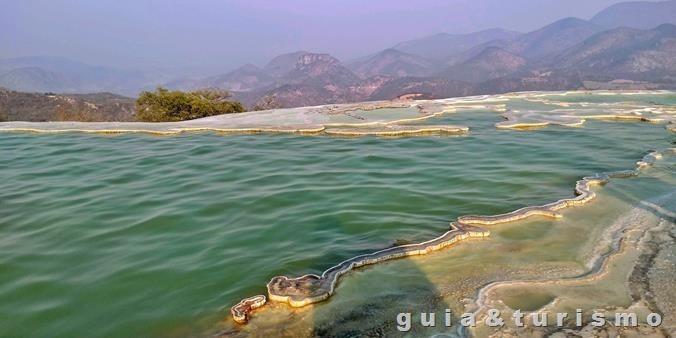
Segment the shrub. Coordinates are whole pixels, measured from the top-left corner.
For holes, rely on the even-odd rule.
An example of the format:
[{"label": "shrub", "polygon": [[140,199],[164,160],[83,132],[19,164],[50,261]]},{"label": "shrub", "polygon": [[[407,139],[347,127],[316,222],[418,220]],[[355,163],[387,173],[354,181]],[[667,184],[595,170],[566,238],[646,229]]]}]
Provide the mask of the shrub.
[{"label": "shrub", "polygon": [[215,115],[244,112],[244,108],[239,102],[226,100],[231,96],[227,91],[207,89],[189,92],[175,91],[171,91],[164,88],[159,88],[155,91],[143,91],[139,96],[136,102],[136,117],[138,121],[153,122],[167,122],[189,120]]}]

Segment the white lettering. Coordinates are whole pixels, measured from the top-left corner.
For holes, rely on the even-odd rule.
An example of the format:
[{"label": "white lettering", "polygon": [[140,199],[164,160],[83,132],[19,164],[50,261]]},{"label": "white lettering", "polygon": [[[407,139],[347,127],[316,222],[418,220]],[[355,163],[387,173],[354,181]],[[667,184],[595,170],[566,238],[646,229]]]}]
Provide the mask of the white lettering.
[{"label": "white lettering", "polygon": [[505,323],[504,322],[500,317],[500,311],[496,309],[490,309],[488,312],[488,316],[485,321],[487,326],[492,327],[496,327],[501,326]]},{"label": "white lettering", "polygon": [[524,323],[522,321],[524,315],[520,310],[516,310],[513,315],[514,321],[516,326],[519,327],[524,327]]},{"label": "white lettering", "polygon": [[411,313],[399,313],[397,316],[397,321],[398,325],[397,329],[400,331],[405,332],[409,331],[411,327]]},{"label": "white lettering", "polygon": [[[553,324],[554,314],[556,317],[556,327],[564,327],[565,322],[571,323],[572,318],[569,319],[569,313],[551,313],[552,319],[547,312],[523,313],[520,309],[515,309],[511,316],[516,327],[524,328],[528,320],[524,317],[530,314],[530,321],[534,327],[548,327],[551,318]],[[590,324],[595,327],[601,327],[607,325],[613,325],[617,327],[634,327],[638,326],[638,317],[636,313],[614,313],[614,320],[610,317],[606,318],[606,314],[598,312],[592,312]],[[481,317],[480,320],[484,320],[487,327],[501,327],[505,324],[499,309],[488,309],[486,315]],[[412,313],[398,313],[396,320],[398,325],[397,329],[402,332],[407,332],[411,330],[412,326]],[[436,327],[436,312],[420,312],[420,323],[422,327]],[[462,327],[476,327],[476,314],[469,312],[461,314],[459,322]],[[649,326],[654,327],[660,326],[663,320],[661,314],[657,313],[649,313],[646,317],[646,322]],[[445,309],[443,316],[445,327],[452,327],[454,317],[450,309]],[[581,309],[576,309],[575,314],[575,325],[579,327],[583,326],[583,313]]]},{"label": "white lettering", "polygon": [[635,313],[616,313],[615,316],[615,326],[637,326],[637,317]]},{"label": "white lettering", "polygon": [[476,319],[474,314],[472,313],[463,313],[462,317],[461,315],[461,320],[460,322],[463,327],[472,327],[476,326]]},{"label": "white lettering", "polygon": [[592,321],[591,325],[593,326],[600,327],[604,325],[605,325],[605,321],[604,316],[602,313],[594,313],[592,316]]},{"label": "white lettering", "polygon": [[547,325],[547,314],[545,313],[531,313],[531,315],[532,321],[534,326],[539,327],[543,327]]},{"label": "white lettering", "polygon": [[569,315],[566,313],[557,313],[557,327],[562,327],[564,325],[563,322],[564,318],[565,318]]},{"label": "white lettering", "polygon": [[656,313],[651,313],[647,316],[646,320],[647,324],[651,326],[652,327],[656,327],[660,325],[662,321],[660,314]]},{"label": "white lettering", "polygon": [[421,313],[421,325],[425,327],[435,327],[435,321],[436,323],[435,317],[435,313],[423,313],[425,312]]},{"label": "white lettering", "polygon": [[445,326],[447,327],[451,327],[452,325],[451,317],[451,313],[450,309],[446,309],[445,314]]}]

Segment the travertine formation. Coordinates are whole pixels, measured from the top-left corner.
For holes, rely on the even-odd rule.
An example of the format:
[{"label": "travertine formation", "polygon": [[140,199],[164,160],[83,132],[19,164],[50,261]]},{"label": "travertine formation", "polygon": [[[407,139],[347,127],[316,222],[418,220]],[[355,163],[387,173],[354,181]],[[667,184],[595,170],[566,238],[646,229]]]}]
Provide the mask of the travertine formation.
[{"label": "travertine formation", "polygon": [[[576,182],[575,191],[576,197],[559,200],[555,202],[539,206],[529,206],[504,214],[488,216],[460,216],[456,222],[451,223],[451,229],[439,237],[420,243],[397,246],[369,254],[357,256],[342,262],[325,271],[321,276],[310,274],[295,278],[289,278],[285,276],[276,276],[267,284],[268,296],[270,300],[289,304],[294,307],[301,307],[324,300],[332,295],[339,277],[353,269],[394,259],[417,255],[422,255],[445,248],[459,241],[472,238],[482,238],[490,235],[490,231],[477,226],[487,226],[520,220],[534,215],[557,218],[562,216],[555,211],[568,207],[581,205],[590,201],[597,195],[589,188],[595,185],[605,184],[612,178],[624,178],[636,175],[638,170],[663,157],[661,153],[652,151],[637,162],[636,170],[630,170],[599,174],[582,178]],[[247,310],[240,307],[241,303],[232,308],[233,316]],[[243,318],[247,318],[245,313]]]},{"label": "travertine formation", "polygon": [[[574,127],[581,126],[587,119],[636,121],[666,124],[666,128],[673,131],[676,120],[676,108],[672,105],[649,102],[640,103],[632,101],[610,102],[574,102],[556,101],[557,97],[564,98],[571,95],[588,94],[584,92],[541,93],[536,92],[532,93],[520,93],[504,95],[511,97],[519,97],[528,102],[533,102],[549,106],[564,107],[553,109],[524,109],[520,108],[510,109],[503,113],[504,121],[496,124],[496,128],[507,129],[541,128],[550,125],[556,125]],[[634,95],[675,95],[670,92],[656,91],[616,92],[608,91],[594,92],[594,95],[607,97],[623,95],[630,97]]]},{"label": "travertine formation", "polygon": [[231,128],[209,127],[186,127],[159,129],[140,129],[114,128],[108,129],[104,128],[98,129],[73,128],[53,129],[47,129],[24,127],[6,128],[0,129],[2,131],[28,132],[39,133],[71,133],[75,132],[86,133],[109,134],[114,134],[137,133],[159,135],[170,135],[179,134],[187,132],[193,132],[208,131],[224,133],[282,133],[305,134],[317,134],[324,131],[325,127],[321,125],[305,125],[303,126],[281,126],[259,127],[243,127]]},{"label": "travertine formation", "polygon": [[[403,136],[431,134],[467,133],[470,128],[463,126],[419,123],[450,112],[489,111],[500,113],[506,120],[496,124],[497,128],[508,129],[535,128],[556,125],[573,127],[582,125],[586,119],[626,120],[665,123],[668,130],[675,131],[676,111],[672,105],[643,101],[599,102],[582,102],[558,100],[558,98],[591,93],[583,92],[527,92],[488,96],[478,96],[437,100],[403,101],[391,101],[285,109],[215,116],[189,121],[161,123],[112,122],[98,123],[66,122],[8,122],[0,123],[0,131],[51,133],[77,132],[94,133],[143,133],[166,135],[204,131],[227,133],[273,133],[322,134],[342,136]],[[349,259],[327,270],[321,275],[306,275],[296,278],[281,276],[274,277],[267,285],[268,296],[270,300],[300,307],[327,299],[331,295],[340,276],[356,268],[406,256],[421,255],[444,248],[464,239],[487,237],[490,231],[479,227],[520,220],[532,216],[561,217],[557,210],[586,203],[596,196],[589,187],[605,183],[611,178],[635,175],[635,171],[624,171],[585,177],[576,183],[574,197],[543,205],[525,207],[506,214],[487,216],[462,216],[452,223],[449,231],[434,239],[421,243],[398,246]],[[231,309],[233,317],[238,323],[246,323],[249,312],[266,304],[266,296],[260,295],[243,300]],[[599,96],[637,95],[674,96],[674,92],[652,91],[620,92],[600,92],[593,93]],[[636,164],[639,169],[660,158],[661,154],[652,152]]]},{"label": "travertine formation", "polygon": [[400,136],[435,133],[465,133],[469,128],[462,126],[424,125],[420,124],[410,125],[405,124],[431,119],[453,109],[445,105],[430,101],[417,102],[405,101],[379,101],[361,103],[273,110],[221,115],[186,121],[153,123],[139,122],[0,122],[0,131],[44,133],[72,133],[76,132],[108,134],[139,133],[158,135],[170,135],[183,133],[208,131],[222,133],[268,133],[321,134],[360,136],[369,135],[392,136]]},{"label": "travertine formation", "polygon": [[580,126],[588,119],[611,120],[631,120],[655,123],[661,123],[665,122],[669,123],[673,120],[673,116],[656,114],[652,111],[621,111],[604,113],[584,112],[580,112],[573,110],[553,110],[545,113],[541,112],[525,111],[514,110],[501,115],[507,120],[496,124],[496,127],[502,129],[516,129],[544,127],[551,124],[573,127]]},{"label": "travertine formation", "polygon": [[[605,228],[601,239],[597,241],[592,255],[588,257],[586,264],[588,269],[571,276],[553,278],[545,275],[532,279],[499,280],[481,287],[475,301],[469,308],[477,317],[477,322],[482,323],[489,309],[498,309],[507,317],[519,307],[505,301],[505,296],[516,290],[528,290],[531,294],[544,293],[555,295],[548,301],[529,310],[530,314],[538,314],[564,312],[568,309],[581,309],[601,313],[612,318],[617,313],[629,312],[639,314],[638,325],[631,327],[610,325],[596,326],[585,318],[582,325],[571,322],[556,327],[553,335],[550,327],[538,327],[527,322],[525,327],[515,327],[508,322],[505,327],[491,328],[480,324],[478,328],[469,328],[473,336],[494,336],[508,337],[531,336],[571,336],[598,337],[631,336],[670,337],[676,332],[673,319],[674,298],[671,294],[674,268],[673,232],[676,227],[676,213],[669,210],[676,196],[676,189],[663,194],[654,195],[617,217],[613,223]],[[640,314],[659,313],[664,316],[662,324],[655,327],[648,325],[640,319]],[[649,165],[663,157],[658,153],[651,153],[641,162]],[[619,288],[624,290],[628,297],[622,300],[604,293],[602,289],[611,294]],[[665,155],[674,154],[674,148],[663,151]],[[599,299],[605,300],[600,304]]]},{"label": "travertine formation", "polygon": [[380,126],[357,128],[334,128],[326,129],[325,133],[329,135],[344,136],[365,136],[369,135],[380,136],[401,136],[426,134],[449,133],[464,133],[469,131],[469,127],[450,125],[418,125],[410,126],[394,125],[393,124]]},{"label": "travertine formation", "polygon": [[[74,132],[97,133],[143,133],[166,135],[203,131],[211,131],[225,133],[281,133],[347,135],[356,136],[372,135],[393,136],[404,136],[420,134],[466,132],[468,127],[460,126],[421,125],[417,123],[449,113],[481,110],[500,113],[506,120],[496,124],[496,128],[507,129],[540,128],[550,125],[580,126],[588,119],[621,120],[634,120],[665,124],[667,129],[675,131],[676,109],[672,105],[646,101],[640,102],[630,100],[617,102],[571,102],[563,99],[577,95],[591,95],[591,92],[527,92],[454,98],[434,100],[394,101],[381,101],[272,110],[213,116],[189,121],[155,123],[131,122],[0,122],[0,131],[10,131],[51,133]],[[609,97],[622,95],[628,98],[649,95],[668,98],[676,94],[664,91],[632,91],[628,92],[594,91],[593,96]]]},{"label": "travertine formation", "polygon": [[246,298],[242,300],[236,305],[232,307],[231,312],[234,320],[239,323],[246,323],[248,319],[248,314],[252,311],[262,306],[266,303],[266,297],[263,295],[257,295],[252,297]]},{"label": "travertine formation", "polygon": [[[632,170],[621,171],[606,173],[591,177],[586,177],[581,180],[577,181],[576,187],[576,191],[579,195],[575,198],[571,199],[565,199],[542,207],[550,206],[551,209],[557,209],[576,204],[568,204],[569,202],[574,201],[579,204],[584,203],[594,198],[596,194],[588,189],[590,184],[602,184],[607,182],[612,178],[626,178],[637,175],[640,170],[654,164],[654,162],[663,158],[662,152],[651,151],[640,160],[636,162],[636,168]],[[478,304],[477,308],[481,309],[485,303],[486,292],[498,285],[537,283],[549,280],[533,280],[529,281],[523,280],[514,282],[510,281],[505,282],[501,281],[492,283],[486,286],[480,290],[476,302]],[[607,268],[608,261],[606,260],[596,264],[591,264],[591,271],[585,274],[585,278],[590,278]],[[675,148],[669,148],[663,151],[667,154],[675,154]],[[588,196],[585,198],[579,198],[584,195]],[[573,279],[579,279],[577,276]]]}]

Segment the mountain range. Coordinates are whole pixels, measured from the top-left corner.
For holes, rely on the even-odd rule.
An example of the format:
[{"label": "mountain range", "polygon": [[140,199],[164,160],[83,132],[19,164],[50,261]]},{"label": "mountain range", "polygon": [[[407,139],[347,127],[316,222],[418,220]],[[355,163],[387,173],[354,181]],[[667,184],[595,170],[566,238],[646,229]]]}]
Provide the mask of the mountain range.
[{"label": "mountain range", "polygon": [[91,65],[61,57],[40,56],[0,59],[0,87],[10,88],[15,90],[39,92],[88,93],[95,92],[112,92],[127,95],[136,95],[140,90],[153,88],[158,84],[166,82],[181,72],[167,69],[148,69],[140,70]]},{"label": "mountain range", "polygon": [[14,91],[0,88],[0,122],[17,120],[42,122],[43,121],[131,121],[135,120],[134,99],[110,93],[78,94],[31,93]]},{"label": "mountain range", "polygon": [[165,72],[124,70],[89,65],[61,58],[32,57],[0,60],[0,86],[21,91],[73,93],[106,91],[128,95],[160,85],[170,88],[186,90],[209,87],[226,89],[251,109],[260,109],[338,103],[394,98],[407,94],[418,94],[422,97],[442,97],[526,90],[557,90],[586,88],[591,82],[595,88],[618,88],[676,88],[676,14],[676,0],[658,2],[627,2],[608,7],[587,21],[577,18],[564,18],[531,32],[521,33],[495,28],[468,34],[454,34],[442,33],[399,43],[380,52],[343,62],[328,54],[300,51],[279,55],[261,67],[249,63],[226,73],[200,78],[172,77]]}]

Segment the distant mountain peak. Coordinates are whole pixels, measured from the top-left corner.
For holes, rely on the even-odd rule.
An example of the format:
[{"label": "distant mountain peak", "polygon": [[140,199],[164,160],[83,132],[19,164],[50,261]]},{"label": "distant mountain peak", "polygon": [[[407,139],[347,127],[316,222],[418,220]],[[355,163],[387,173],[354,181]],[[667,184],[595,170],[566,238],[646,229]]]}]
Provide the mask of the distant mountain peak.
[{"label": "distant mountain peak", "polygon": [[594,76],[601,74],[609,78],[627,78],[644,79],[676,78],[676,61],[674,57],[676,49],[676,26],[669,24],[664,24],[650,30],[642,30],[633,28],[621,27],[601,32],[579,44],[570,48],[551,61],[553,67],[561,69],[573,69],[579,73]]},{"label": "distant mountain peak", "polygon": [[657,2],[651,1],[636,1],[619,3],[608,7],[596,14],[590,21],[606,28],[614,28],[624,26],[641,29],[650,29],[664,23],[676,24],[676,0],[662,1]]},{"label": "distant mountain peak", "polygon": [[521,57],[516,54],[497,46],[489,46],[482,51],[474,58],[465,62],[466,63],[474,61],[472,60],[477,60],[493,58],[508,57],[523,60],[525,60]]},{"label": "distant mountain peak", "polygon": [[348,69],[341,64],[339,60],[329,54],[321,53],[306,53],[299,56],[292,71],[280,78],[280,81],[289,84],[300,84],[320,86],[348,86],[358,82],[358,77]]},{"label": "distant mountain peak", "polygon": [[470,59],[460,64],[452,66],[444,72],[446,77],[455,80],[474,82],[480,82],[509,75],[522,69],[527,63],[524,58],[502,48],[494,46],[489,46]]},{"label": "distant mountain peak", "polygon": [[309,66],[313,64],[323,63],[332,64],[338,64],[341,62],[334,57],[328,54],[322,53],[308,53],[301,55],[298,59],[296,63],[296,68],[302,67]]},{"label": "distant mountain peak", "polygon": [[421,76],[430,75],[436,67],[434,63],[418,55],[407,53],[393,48],[389,48],[370,56],[351,63],[350,68],[362,78],[368,78],[374,76],[392,76],[396,77],[403,76]]},{"label": "distant mountain peak", "polygon": [[548,26],[569,27],[569,26],[582,25],[588,24],[589,22],[583,19],[575,17],[566,17],[556,21],[549,25]]},{"label": "distant mountain peak", "polygon": [[275,57],[271,60],[263,67],[262,71],[266,74],[273,77],[279,77],[293,70],[299,57],[305,54],[308,54],[309,52],[301,50],[299,51],[282,54]]},{"label": "distant mountain peak", "polygon": [[665,23],[656,27],[655,29],[664,32],[672,33],[676,32],[676,24],[666,23]]},{"label": "distant mountain peak", "polygon": [[238,68],[239,70],[248,71],[260,71],[260,68],[257,66],[251,63],[248,63]]},{"label": "distant mountain peak", "polygon": [[378,54],[387,55],[393,55],[410,54],[394,48],[387,48],[378,53]]},{"label": "distant mountain peak", "polygon": [[532,35],[545,33],[550,33],[562,31],[565,33],[569,30],[574,29],[578,29],[582,28],[587,29],[591,31],[599,31],[603,30],[601,27],[589,21],[584,20],[576,17],[565,17],[567,18],[560,19],[539,29],[525,35]]},{"label": "distant mountain peak", "polygon": [[502,28],[496,27],[491,27],[493,28],[489,28],[481,30],[475,33],[476,34],[505,34],[503,33],[518,35],[523,33],[521,33],[516,31],[508,30]]},{"label": "distant mountain peak", "polygon": [[602,28],[590,22],[574,17],[568,17],[556,21],[541,28],[518,37],[514,40],[510,41],[502,47],[512,52],[533,59],[554,55],[585,40],[589,37],[603,30]]},{"label": "distant mountain peak", "polygon": [[446,62],[452,57],[472,48],[494,40],[510,40],[521,35],[521,33],[497,28],[491,28],[467,34],[458,34],[440,33],[416,39],[403,42],[392,47],[397,50],[412,54],[419,55],[429,60],[436,60]]}]

